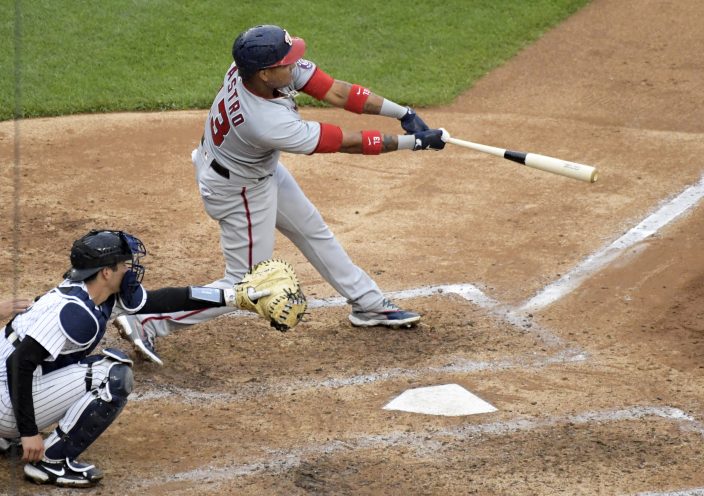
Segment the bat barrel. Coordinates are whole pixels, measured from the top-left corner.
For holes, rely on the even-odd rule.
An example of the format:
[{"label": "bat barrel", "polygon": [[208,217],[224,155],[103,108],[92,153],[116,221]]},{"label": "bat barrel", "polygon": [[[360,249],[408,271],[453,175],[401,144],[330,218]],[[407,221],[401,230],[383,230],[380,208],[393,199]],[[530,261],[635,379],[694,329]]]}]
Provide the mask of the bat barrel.
[{"label": "bat barrel", "polygon": [[561,175],[575,179],[591,183],[596,182],[598,178],[598,172],[594,167],[586,165],[537,154],[527,153],[525,159],[525,165],[533,168]]},{"label": "bat barrel", "polygon": [[485,153],[500,157],[540,170],[587,182],[593,183],[597,181],[598,177],[598,173],[597,169],[591,166],[568,161],[533,153],[527,153],[499,148],[463,140],[451,137],[444,129],[444,134],[442,139],[446,142]]}]

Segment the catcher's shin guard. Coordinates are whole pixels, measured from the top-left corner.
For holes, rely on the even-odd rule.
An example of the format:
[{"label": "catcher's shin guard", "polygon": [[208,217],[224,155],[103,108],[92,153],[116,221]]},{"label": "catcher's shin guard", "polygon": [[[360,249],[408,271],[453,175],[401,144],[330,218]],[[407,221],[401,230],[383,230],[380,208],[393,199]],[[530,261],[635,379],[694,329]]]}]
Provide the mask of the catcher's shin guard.
[{"label": "catcher's shin guard", "polygon": [[[73,460],[97,439],[117,417],[127,403],[127,398],[133,388],[133,374],[130,366],[124,363],[116,362],[111,358],[105,358],[101,362],[107,362],[109,369],[106,377],[100,388],[88,392],[76,405],[72,406],[56,428],[49,436],[45,443],[46,447],[44,460],[48,462],[55,462],[65,459]],[[77,418],[73,416],[80,412]]]}]

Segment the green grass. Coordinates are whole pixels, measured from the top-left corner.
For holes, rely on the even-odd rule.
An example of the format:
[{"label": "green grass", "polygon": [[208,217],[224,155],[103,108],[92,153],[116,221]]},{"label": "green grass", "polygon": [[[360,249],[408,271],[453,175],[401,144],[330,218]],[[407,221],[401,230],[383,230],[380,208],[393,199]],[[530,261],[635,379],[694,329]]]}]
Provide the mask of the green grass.
[{"label": "green grass", "polygon": [[[372,1],[322,1],[142,0],[112,0],[103,2],[83,0],[0,0],[0,32],[0,121],[12,118],[15,112],[24,117],[127,110],[207,108],[221,83],[222,77],[231,60],[231,46],[236,34],[250,26],[263,23],[276,23],[307,40],[307,56],[334,77],[361,84],[401,104],[428,106],[448,103],[490,70],[504,62],[551,27],[586,4],[589,0],[448,0],[444,2]],[[301,105],[317,104],[305,95],[298,100]]]}]

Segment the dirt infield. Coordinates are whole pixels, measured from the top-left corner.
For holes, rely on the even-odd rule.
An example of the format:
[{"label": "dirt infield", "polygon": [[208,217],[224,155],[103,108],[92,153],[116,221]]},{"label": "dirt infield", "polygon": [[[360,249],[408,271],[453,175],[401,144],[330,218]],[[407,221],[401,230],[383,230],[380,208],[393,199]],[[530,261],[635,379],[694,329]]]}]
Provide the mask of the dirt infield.
[{"label": "dirt infield", "polygon": [[[309,494],[652,495],[704,493],[704,208],[698,199],[704,186],[704,79],[704,3],[694,0],[597,0],[486,77],[449,107],[422,110],[423,119],[463,139],[598,165],[601,180],[591,185],[525,168],[503,160],[449,145],[444,151],[365,157],[342,155],[282,157],[354,260],[403,305],[423,313],[422,324],[411,330],[358,330],[346,322],[348,308],[286,239],[277,238],[276,254],[294,263],[314,307],[306,321],[290,333],[278,334],[257,318],[237,314],[184,330],[156,342],[165,367],[138,361],[135,367],[136,389],[119,420],[82,456],[106,471],[104,483],[84,494],[177,494],[296,495]],[[36,295],[56,284],[66,267],[71,241],[93,227],[121,228],[137,234],[148,247],[146,286],[205,284],[222,276],[218,226],[204,214],[194,181],[189,154],[202,133],[204,111],[171,113],[96,115],[23,121],[20,125],[20,294]],[[494,413],[446,418],[381,409],[408,388],[457,383],[497,407]],[[0,151],[3,157],[0,187],[1,298],[11,296],[14,123],[0,123]],[[18,461],[0,457],[0,494],[63,494],[62,490],[26,484]],[[306,118],[342,123],[342,127],[400,132],[389,119],[356,116],[339,110],[303,110]],[[111,326],[105,344],[128,348]],[[669,214],[678,199],[686,203],[683,214]]]}]

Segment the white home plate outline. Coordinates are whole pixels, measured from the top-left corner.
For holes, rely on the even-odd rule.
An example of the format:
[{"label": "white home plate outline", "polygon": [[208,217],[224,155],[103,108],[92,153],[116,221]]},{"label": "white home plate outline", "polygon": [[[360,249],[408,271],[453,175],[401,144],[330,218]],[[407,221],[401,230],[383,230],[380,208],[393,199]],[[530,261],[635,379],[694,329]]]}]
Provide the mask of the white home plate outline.
[{"label": "white home plate outline", "polygon": [[405,391],[383,407],[384,410],[393,410],[432,415],[451,416],[461,416],[495,412],[497,410],[494,406],[483,400],[458,384],[446,384],[444,385],[430,386],[411,389]]}]

